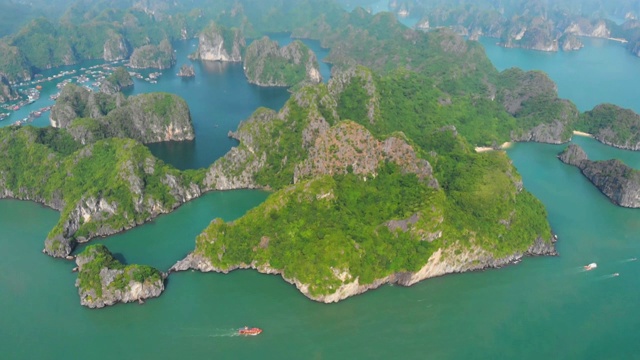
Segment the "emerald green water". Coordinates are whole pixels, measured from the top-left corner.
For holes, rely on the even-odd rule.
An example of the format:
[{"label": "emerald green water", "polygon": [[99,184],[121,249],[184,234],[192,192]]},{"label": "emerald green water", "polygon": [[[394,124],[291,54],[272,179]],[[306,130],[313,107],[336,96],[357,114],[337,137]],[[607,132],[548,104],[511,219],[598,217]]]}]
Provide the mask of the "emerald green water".
[{"label": "emerald green water", "polygon": [[[143,305],[127,304],[93,311],[80,306],[71,262],[52,259],[40,253],[45,236],[58,219],[58,213],[32,203],[7,200],[0,201],[0,287],[0,347],[4,359],[98,359],[197,358],[236,359],[247,356],[269,359],[328,359],[391,358],[414,359],[623,359],[638,358],[637,330],[640,326],[640,261],[628,261],[640,255],[640,222],[639,211],[614,206],[575,169],[556,160],[556,154],[566,146],[522,143],[508,150],[528,189],[544,202],[552,225],[559,238],[559,257],[528,258],[514,267],[428,279],[410,288],[387,286],[330,306],[313,302],[276,276],[262,275],[252,271],[237,271],[228,275],[185,272],[170,275],[164,295]],[[267,193],[254,191],[209,193],[172,213],[126,233],[100,240],[126,262],[146,263],[165,270],[192,249],[195,236],[216,216],[230,221],[265,199]],[[574,137],[593,159],[620,158],[630,165],[640,169],[640,154],[607,147],[589,138]],[[600,67],[599,78],[607,78],[606,71],[616,71],[620,53],[605,45],[595,56],[588,52],[575,66],[607,57],[609,65]],[[250,338],[233,336],[235,328],[246,325],[262,327],[264,334]],[[597,261],[598,269],[586,273],[581,266]],[[192,86],[188,83],[172,85],[176,89]],[[631,82],[621,82],[617,87],[634,86]],[[592,91],[601,91],[595,82]],[[528,61],[527,52],[519,60]]]}]

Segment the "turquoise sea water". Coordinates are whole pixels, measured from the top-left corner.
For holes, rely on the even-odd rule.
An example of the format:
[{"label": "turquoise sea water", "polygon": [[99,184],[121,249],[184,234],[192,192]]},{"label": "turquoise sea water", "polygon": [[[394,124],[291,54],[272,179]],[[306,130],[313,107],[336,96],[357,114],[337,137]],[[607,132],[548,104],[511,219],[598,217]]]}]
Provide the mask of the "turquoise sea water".
[{"label": "turquoise sea water", "polygon": [[624,44],[606,39],[586,38],[580,38],[586,46],[577,52],[546,52],[521,49],[508,49],[496,45],[497,40],[490,38],[481,38],[480,41],[486,49],[487,55],[499,71],[512,67],[518,67],[527,70],[541,70],[547,73],[557,84],[559,96],[573,101],[581,111],[591,110],[595,105],[602,103],[611,103],[640,112],[640,58],[632,55],[624,48]]},{"label": "turquoise sea water", "polygon": [[[629,260],[640,256],[640,212],[611,205],[577,170],[558,161],[555,156],[567,145],[516,144],[507,151],[524,180],[524,185],[546,205],[551,225],[559,236],[559,257],[528,258],[514,267],[428,279],[412,287],[387,286],[329,306],[310,301],[278,276],[261,275],[253,271],[237,271],[228,275],[185,272],[170,275],[165,294],[142,305],[127,304],[94,311],[80,306],[71,262],[53,259],[40,253],[45,236],[58,219],[58,213],[29,202],[0,200],[0,321],[0,347],[4,359],[149,359],[203,358],[234,359],[251,356],[266,359],[547,359],[638,359],[637,330],[640,326],[640,262]],[[265,199],[267,193],[254,191],[210,193],[151,223],[122,234],[99,240],[125,261],[149,264],[165,270],[193,248],[194,238],[215,216],[230,221]],[[640,60],[619,52],[616,44],[604,44],[597,52],[576,52],[575,79],[588,76],[607,80],[627,63],[640,67]],[[241,99],[255,97],[270,105],[287,99],[230,83],[243,80],[232,76],[233,67],[205,70],[195,67],[199,75],[216,94],[217,87],[233,86],[245,92],[234,94]],[[221,105],[199,93],[193,83],[172,80],[166,75],[150,91],[161,88],[187,97],[202,107],[201,114],[215,113]],[[630,165],[640,169],[640,154],[607,147],[589,138],[574,137],[592,159],[620,158]],[[545,61],[533,62],[539,53],[510,50],[520,54],[499,65],[541,68]],[[577,87],[591,86],[591,91],[571,91],[571,78],[557,80],[561,94],[604,93],[600,84],[575,82]],[[262,327],[264,334],[251,338],[233,336],[235,329],[245,325]],[[239,102],[227,116],[237,122],[253,110]],[[214,131],[203,131],[208,125],[197,126],[198,136],[211,136],[208,141],[218,141]],[[606,58],[609,66],[579,68]],[[631,80],[613,84],[610,91],[637,83]],[[598,269],[586,273],[581,266],[597,261]],[[503,54],[488,49],[491,59],[497,64]],[[193,149],[194,164],[200,163],[199,144]],[[146,91],[137,82],[134,92]],[[577,97],[572,101],[588,104],[587,100]],[[225,126],[234,127],[231,119]],[[212,116],[209,121],[221,121]]]}]

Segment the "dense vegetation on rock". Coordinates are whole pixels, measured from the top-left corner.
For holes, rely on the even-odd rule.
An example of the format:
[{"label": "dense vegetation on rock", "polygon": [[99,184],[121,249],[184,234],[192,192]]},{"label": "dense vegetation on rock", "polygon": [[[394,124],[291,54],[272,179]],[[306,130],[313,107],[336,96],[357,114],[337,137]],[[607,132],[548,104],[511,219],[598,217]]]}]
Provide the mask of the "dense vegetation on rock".
[{"label": "dense vegetation on rock", "polygon": [[200,195],[199,185],[203,175],[197,171],[181,172],[154,158],[146,147],[130,139],[106,139],[83,147],[64,130],[51,128],[38,129],[30,127],[5,127],[0,130],[0,151],[4,154],[0,161],[0,197],[30,200],[44,204],[61,212],[60,220],[47,236],[45,251],[50,255],[59,257],[69,255],[76,242],[83,242],[95,237],[113,234],[140,224],[160,214],[169,212],[183,203]]},{"label": "dense vegetation on rock", "polygon": [[129,65],[133,68],[144,69],[144,68],[165,69],[169,68],[175,64],[176,60],[173,48],[167,39],[163,39],[158,46],[154,45],[145,45],[135,49],[134,50],[129,61]]},{"label": "dense vegetation on rock", "polygon": [[281,48],[276,41],[271,41],[267,36],[263,38],[253,41],[247,49],[244,61],[244,71],[249,82],[261,86],[277,86],[284,87],[297,85],[303,83],[319,83],[322,79],[319,70],[318,62],[314,52],[300,41],[295,41]]},{"label": "dense vegetation on rock", "polygon": [[632,110],[622,108],[612,104],[601,104],[582,114],[577,128],[582,131],[593,134],[596,139],[608,145],[631,150],[640,150],[640,116]]},{"label": "dense vegetation on rock", "polygon": [[603,161],[592,161],[588,159],[586,153],[577,145],[571,144],[559,155],[559,159],[568,164],[578,167],[585,176],[606,196],[615,204],[620,206],[634,208],[640,208],[640,170],[631,168],[619,160],[615,159]]},{"label": "dense vegetation on rock", "polygon": [[[36,200],[63,211],[60,222],[47,239],[46,251],[55,256],[67,255],[74,243],[135,226],[203,192],[216,189],[265,188],[275,191],[265,203],[232,224],[216,220],[198,237],[195,251],[175,268],[227,271],[240,267],[254,267],[264,272],[279,273],[310,297],[324,301],[336,301],[389,281],[409,285],[427,277],[505,264],[525,254],[554,254],[544,206],[523,188],[521,180],[504,152],[475,153],[473,145],[497,146],[507,140],[566,141],[578,114],[573,105],[557,98],[555,86],[542,73],[511,70],[500,73],[491,65],[479,43],[466,41],[447,29],[425,33],[403,27],[392,14],[372,15],[360,8],[348,14],[337,10],[334,4],[322,1],[271,0],[262,2],[222,1],[193,16],[199,24],[213,20],[220,26],[250,34],[264,29],[294,31],[294,36],[313,38],[332,49],[329,57],[336,71],[330,83],[298,88],[280,112],[260,108],[230,136],[239,140],[239,145],[205,171],[178,172],[156,160],[138,142],[121,139],[99,139],[113,135],[102,122],[133,101],[122,96],[72,94],[61,97],[70,110],[53,109],[53,121],[68,119],[67,130],[7,130],[0,144],[16,149],[0,165],[2,196]],[[148,30],[175,23],[165,18],[167,2],[153,3],[153,16],[142,17],[129,10],[103,14],[101,18],[149,25]],[[175,39],[176,29],[164,32],[117,33],[113,44],[127,42],[135,47],[165,39]],[[164,115],[172,106],[165,94],[142,110]],[[84,134],[100,134],[83,147],[72,138]],[[215,16],[202,15],[227,6],[231,7]],[[179,34],[195,34],[185,27]]]},{"label": "dense vegetation on rock", "polygon": [[[463,35],[467,35],[474,39],[480,36],[485,36],[499,39],[499,44],[506,47],[518,47],[543,51],[576,50],[583,47],[577,36],[608,38],[612,37],[628,40],[627,48],[637,55],[637,44],[640,39],[637,19],[640,15],[640,7],[632,0],[605,2],[598,0],[575,1],[571,0],[560,0],[547,2],[516,0],[497,2],[489,0],[455,0],[451,1],[429,0],[396,0],[389,3],[392,11],[401,16],[411,16],[421,18],[417,25],[419,29],[425,30],[443,27],[448,27]],[[368,8],[372,1],[362,0],[360,4]],[[623,19],[624,23],[618,24],[611,19]]]},{"label": "dense vegetation on rock", "polygon": [[54,127],[65,128],[78,141],[85,144],[112,137],[130,138],[145,143],[168,141],[194,140],[194,133],[189,108],[184,100],[176,95],[165,93],[151,93],[138,95],[126,98],[120,93],[112,95],[101,93],[92,92],[84,88],[68,83],[63,89],[52,110],[51,121]]},{"label": "dense vegetation on rock", "polygon": [[247,36],[256,37],[267,32],[285,32],[308,23],[322,12],[340,14],[340,7],[331,0],[266,0],[258,2],[251,0],[209,0],[199,1],[196,7],[193,2],[158,1],[92,2],[77,2],[65,12],[61,19],[49,18],[39,18],[32,20],[13,34],[0,40],[0,73],[5,73],[10,80],[29,79],[40,70],[67,64],[72,64],[85,59],[104,59],[109,61],[127,58],[132,49],[151,44],[158,44],[164,39],[171,41],[194,37],[213,20],[221,26],[240,29]]},{"label": "dense vegetation on rock", "polygon": [[164,275],[156,269],[145,265],[125,265],[119,262],[104,245],[92,245],[87,247],[75,258],[78,266],[78,277],[76,283],[80,297],[81,304],[91,308],[99,308],[121,302],[141,301],[148,298],[159,296],[164,289]]},{"label": "dense vegetation on rock", "polygon": [[[547,243],[538,253],[553,253],[544,207],[522,187],[521,180],[503,152],[476,154],[466,140],[449,124],[454,114],[469,105],[454,98],[451,103],[443,103],[439,92],[427,93],[422,101],[418,96],[423,78],[419,74],[401,70],[380,78],[363,67],[353,72],[336,75],[328,85],[320,84],[297,91],[279,113],[264,109],[258,111],[232,135],[240,140],[240,146],[211,167],[205,179],[205,186],[215,188],[238,181],[278,189],[265,203],[231,224],[215,220],[197,240],[195,252],[174,268],[192,267],[207,271],[228,271],[240,267],[252,267],[268,273],[280,273],[309,297],[323,301],[336,301],[355,293],[343,289],[355,287],[359,293],[405,273],[411,278],[426,266],[436,266],[428,262],[435,253],[449,252],[452,271],[487,266],[496,261],[527,252],[545,238]],[[471,133],[488,119],[469,117],[465,130]],[[413,118],[403,115],[422,108]],[[423,88],[434,88],[428,81]],[[409,284],[416,280],[400,281]]]},{"label": "dense vegetation on rock", "polygon": [[[295,31],[293,36],[319,39],[323,46],[331,48],[327,61],[332,63],[334,69],[350,69],[356,64],[365,65],[377,73],[393,72],[398,68],[406,68],[423,75],[431,85],[443,92],[442,103],[447,103],[452,97],[465,99],[472,104],[468,111],[475,112],[474,107],[493,118],[497,113],[500,120],[506,118],[494,103],[497,99],[512,116],[516,117],[518,124],[504,140],[533,141],[559,143],[568,141],[579,112],[572,103],[558,98],[555,84],[541,72],[528,72],[512,69],[499,73],[491,64],[479,43],[466,41],[447,29],[438,29],[425,34],[418,31],[408,29],[401,24],[389,13],[370,14],[361,9],[356,9],[351,13],[339,18],[320,17],[308,26]],[[508,130],[510,121],[498,121]]]},{"label": "dense vegetation on rock", "polygon": [[112,95],[119,92],[125,88],[132,87],[134,83],[132,78],[128,71],[123,67],[117,67],[112,74],[108,76],[100,86],[100,91]]}]

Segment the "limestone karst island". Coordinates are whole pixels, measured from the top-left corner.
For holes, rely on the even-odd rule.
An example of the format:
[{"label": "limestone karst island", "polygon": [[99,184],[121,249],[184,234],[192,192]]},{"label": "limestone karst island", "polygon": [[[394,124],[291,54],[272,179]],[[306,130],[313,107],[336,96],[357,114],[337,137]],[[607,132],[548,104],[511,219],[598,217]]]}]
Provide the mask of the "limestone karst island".
[{"label": "limestone karst island", "polygon": [[0,0],[0,248],[6,258],[0,265],[0,321],[13,329],[0,340],[8,359],[140,357],[144,358],[209,357],[231,359],[257,355],[268,358],[443,358],[634,358],[638,350],[633,331],[638,328],[638,227],[640,200],[640,104],[635,96],[640,88],[640,5],[633,1],[417,0],[240,0],[158,1]]}]

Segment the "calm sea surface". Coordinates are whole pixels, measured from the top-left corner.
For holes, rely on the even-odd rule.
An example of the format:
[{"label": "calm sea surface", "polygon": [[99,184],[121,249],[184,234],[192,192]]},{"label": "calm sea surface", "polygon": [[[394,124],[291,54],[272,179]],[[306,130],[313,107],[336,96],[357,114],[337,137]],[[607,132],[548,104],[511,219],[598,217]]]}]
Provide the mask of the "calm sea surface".
[{"label": "calm sea surface", "polygon": [[[559,257],[528,258],[515,267],[429,279],[410,288],[388,286],[329,306],[309,301],[277,276],[262,275],[252,271],[237,271],[228,275],[187,272],[170,275],[165,294],[142,305],[126,304],[95,311],[80,307],[71,262],[53,259],[40,253],[44,239],[60,215],[34,203],[6,200],[0,202],[0,296],[0,348],[5,359],[191,359],[236,359],[250,356],[265,359],[360,359],[374,358],[423,359],[636,359],[640,350],[637,331],[640,326],[640,262],[630,260],[640,256],[640,212],[614,206],[574,168],[560,163],[555,157],[565,146],[524,143],[507,150],[528,189],[545,203],[551,224],[559,236]],[[254,88],[245,82],[240,65],[207,65],[195,63],[197,78],[184,81],[173,76],[177,68],[166,71],[157,85],[137,81],[133,93],[162,90],[185,96],[192,110],[198,138],[193,145],[158,146],[152,149],[158,156],[182,168],[206,166],[234,145],[225,135],[258,106],[280,107],[288,96],[284,90]],[[592,41],[578,53],[547,54],[491,47],[489,40],[487,52],[499,69],[515,66],[548,71],[557,82],[560,93],[586,109],[603,100],[638,109],[639,105],[630,94],[638,94],[640,60],[622,51],[617,43]],[[232,220],[263,201],[268,194],[256,191],[213,192],[134,230],[102,240],[122,261],[152,265],[165,270],[193,248],[195,236],[215,217]],[[573,138],[594,159],[620,158],[633,167],[640,168],[640,153],[612,149],[587,138]],[[255,338],[234,337],[234,329],[245,325],[262,327],[265,333]],[[178,47],[178,67],[184,62],[193,45],[187,41]],[[598,269],[584,273],[582,265],[597,261]],[[571,70],[572,76],[559,76]],[[617,76],[625,68],[625,77]]]}]

